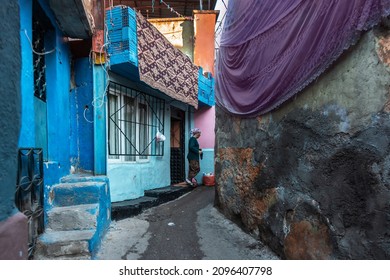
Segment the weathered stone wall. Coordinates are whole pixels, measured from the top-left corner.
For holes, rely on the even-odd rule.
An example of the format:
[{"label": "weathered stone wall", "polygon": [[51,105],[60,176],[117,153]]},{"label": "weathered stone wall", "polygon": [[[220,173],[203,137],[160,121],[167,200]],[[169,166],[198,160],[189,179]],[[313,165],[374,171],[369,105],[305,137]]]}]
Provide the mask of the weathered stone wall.
[{"label": "weathered stone wall", "polygon": [[284,259],[390,259],[390,97],[389,93],[390,77],[388,66],[390,32],[379,28],[365,34],[358,43],[349,50],[324,74],[295,98],[273,112],[257,118],[244,119],[229,115],[220,108],[216,107],[216,205],[230,218],[242,224],[244,228],[256,234]]}]

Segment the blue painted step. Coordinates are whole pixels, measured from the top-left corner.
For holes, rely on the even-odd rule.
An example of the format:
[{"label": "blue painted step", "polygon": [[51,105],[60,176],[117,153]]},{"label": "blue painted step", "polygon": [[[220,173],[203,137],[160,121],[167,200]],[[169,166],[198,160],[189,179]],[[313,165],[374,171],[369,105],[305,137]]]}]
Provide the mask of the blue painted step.
[{"label": "blue painted step", "polygon": [[67,259],[71,258],[82,259],[88,258],[93,259],[101,243],[101,241],[108,228],[111,221],[111,204],[108,178],[103,176],[76,176],[72,175],[61,179],[61,183],[51,186],[45,186],[45,203],[44,207],[45,211],[45,232],[38,238],[36,250],[34,254],[34,258],[39,259]]},{"label": "blue painted step", "polygon": [[103,182],[79,182],[75,183],[61,183],[50,187],[50,190],[48,190],[48,204],[46,209],[50,209],[53,207],[59,207],[77,205],[82,204],[86,204],[99,203],[102,198],[107,195],[106,184]]}]

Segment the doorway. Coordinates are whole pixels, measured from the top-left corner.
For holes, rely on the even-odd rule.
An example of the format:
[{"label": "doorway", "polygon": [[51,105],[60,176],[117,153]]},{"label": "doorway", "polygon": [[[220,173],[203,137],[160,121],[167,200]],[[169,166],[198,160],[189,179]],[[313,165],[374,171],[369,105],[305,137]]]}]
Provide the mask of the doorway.
[{"label": "doorway", "polygon": [[177,108],[171,107],[171,119],[170,142],[170,150],[171,148],[170,156],[171,184],[176,184],[184,181],[185,179],[185,125],[185,112]]}]

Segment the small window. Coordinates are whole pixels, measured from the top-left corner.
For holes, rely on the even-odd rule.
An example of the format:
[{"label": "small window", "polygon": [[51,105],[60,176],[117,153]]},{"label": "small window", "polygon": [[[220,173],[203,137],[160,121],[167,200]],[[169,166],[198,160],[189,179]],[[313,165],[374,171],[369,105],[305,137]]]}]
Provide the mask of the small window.
[{"label": "small window", "polygon": [[108,126],[108,149],[109,153],[108,157],[111,162],[127,162],[148,161],[150,156],[163,156],[163,148],[164,142],[156,142],[156,135],[158,131],[164,134],[164,123],[165,101],[130,88],[111,82],[108,89],[108,113],[109,117]]},{"label": "small window", "polygon": [[45,55],[41,54],[46,51],[47,43],[48,45],[47,36],[48,32],[55,31],[50,21],[41,7],[38,1],[34,1],[33,4],[32,40],[31,45],[34,51],[33,54],[33,64],[34,86],[34,96],[38,98],[44,102],[46,102],[47,85],[46,84],[46,66]]}]

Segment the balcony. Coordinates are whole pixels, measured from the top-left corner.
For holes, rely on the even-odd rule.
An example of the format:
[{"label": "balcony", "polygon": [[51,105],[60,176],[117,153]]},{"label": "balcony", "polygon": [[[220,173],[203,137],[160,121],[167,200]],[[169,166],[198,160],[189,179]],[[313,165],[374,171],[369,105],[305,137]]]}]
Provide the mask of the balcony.
[{"label": "balcony", "polygon": [[105,40],[105,44],[107,48],[108,61],[111,71],[131,80],[143,83],[161,92],[174,99],[198,108],[198,83],[199,67],[193,64],[190,58],[172,45],[160,32],[139,13],[126,6],[114,6],[106,10],[106,22],[107,34]]},{"label": "balcony", "polygon": [[207,106],[211,106],[210,107],[215,105],[214,83],[215,83],[214,79],[211,74],[212,73],[206,72],[208,73],[203,73],[203,71],[202,67],[199,68],[198,87],[198,96],[199,104],[201,107],[203,105]]},{"label": "balcony", "polygon": [[105,23],[107,30],[105,39],[105,43],[107,46],[107,53],[109,57],[110,69],[114,72],[130,79],[138,81],[139,79],[138,67],[137,34],[137,29],[136,14],[134,10],[128,7],[122,6],[115,6],[114,8],[106,10],[106,18]]},{"label": "balcony", "polygon": [[65,36],[73,38],[86,39],[91,38],[93,31],[94,27],[92,21],[92,8],[93,8],[91,0],[49,0],[49,5],[55,16],[59,26],[61,30]]}]

